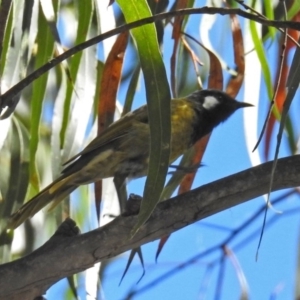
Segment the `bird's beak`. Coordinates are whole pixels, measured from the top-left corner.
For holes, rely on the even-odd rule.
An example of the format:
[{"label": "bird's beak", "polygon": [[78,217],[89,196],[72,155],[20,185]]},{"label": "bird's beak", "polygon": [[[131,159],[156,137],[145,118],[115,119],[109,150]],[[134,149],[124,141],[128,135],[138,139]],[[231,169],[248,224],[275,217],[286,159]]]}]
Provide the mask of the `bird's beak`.
[{"label": "bird's beak", "polygon": [[253,105],[245,102],[238,102],[237,100],[237,108],[251,107],[255,105]]}]

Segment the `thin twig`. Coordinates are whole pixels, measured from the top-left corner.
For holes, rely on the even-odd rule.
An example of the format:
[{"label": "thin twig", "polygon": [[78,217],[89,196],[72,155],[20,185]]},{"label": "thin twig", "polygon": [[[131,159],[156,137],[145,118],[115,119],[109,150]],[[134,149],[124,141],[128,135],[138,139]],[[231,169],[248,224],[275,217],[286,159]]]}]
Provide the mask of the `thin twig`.
[{"label": "thin twig", "polygon": [[[280,145],[282,136],[281,137],[279,132],[278,135],[278,139],[275,154],[275,156],[270,177],[269,191],[268,193],[265,211],[264,216],[263,223],[259,240],[257,249],[256,258],[257,260],[258,256],[259,248],[260,248],[264,232],[264,228],[265,228],[268,209],[268,207],[270,203],[270,197],[272,188],[277,161],[279,150]],[[283,62],[283,58],[285,54],[287,38],[287,29],[285,29],[284,36],[284,41],[282,49],[281,57],[280,70],[277,83],[276,84],[276,90],[272,100],[274,106],[274,100],[277,95],[279,87],[279,83],[281,79],[282,74]],[[285,0],[281,1],[284,11],[284,17],[286,20],[287,12],[286,5]],[[282,116],[282,121],[283,123],[284,119]]]},{"label": "thin twig", "polygon": [[97,36],[72,48],[60,55],[54,58],[44,65],[36,70],[25,78],[15,85],[0,97],[0,114],[5,107],[10,107],[11,99],[18,95],[21,91],[35,80],[48,71],[63,61],[75,54],[110,37],[125,31],[141,26],[171,17],[188,15],[199,14],[215,14],[226,15],[235,14],[254,21],[264,25],[279,28],[291,28],[300,31],[300,23],[292,21],[281,21],[269,20],[240,9],[233,8],[233,9],[213,7],[203,7],[199,8],[185,9],[169,12],[159,14],[123,25],[105,33]]}]

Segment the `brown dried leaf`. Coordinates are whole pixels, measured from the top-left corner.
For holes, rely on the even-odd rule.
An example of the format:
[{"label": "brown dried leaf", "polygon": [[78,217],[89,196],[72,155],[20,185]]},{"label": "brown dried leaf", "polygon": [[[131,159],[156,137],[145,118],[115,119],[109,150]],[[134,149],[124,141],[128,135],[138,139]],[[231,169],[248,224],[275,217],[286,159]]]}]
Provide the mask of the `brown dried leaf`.
[{"label": "brown dried leaf", "polygon": [[202,45],[202,46],[207,52],[209,56],[210,60],[210,68],[208,82],[208,88],[222,90],[223,88],[223,74],[221,64],[219,60],[215,54],[210,50]]},{"label": "brown dried leaf", "polygon": [[[184,17],[185,16],[176,16],[174,20],[173,28],[172,37],[174,40],[173,52],[172,53],[170,65],[171,71],[171,88],[174,99],[177,95],[176,90],[176,78],[175,74],[176,66],[176,55],[178,47],[180,41],[182,24]],[[178,0],[176,4],[176,10],[182,9],[187,7],[188,3],[188,0]]]},{"label": "brown dried leaf", "polygon": [[[210,133],[200,140],[194,145],[195,153],[191,165],[197,165],[201,162],[207,146],[210,137]],[[190,190],[194,180],[195,176],[195,172],[191,173],[186,174],[180,185],[179,189],[178,194],[181,194],[189,191]]]},{"label": "brown dried leaf", "polygon": [[121,72],[123,64],[123,60],[125,51],[127,45],[128,37],[128,32],[122,32],[118,37],[114,45],[111,50],[105,63],[102,77],[100,91],[99,95],[98,118],[98,135],[113,122],[117,92],[121,76]]},{"label": "brown dried leaf", "polygon": [[[291,39],[287,39],[283,58],[278,57],[276,80],[277,83],[279,76],[280,80],[278,83],[278,91],[274,100],[275,104],[277,107],[279,112],[282,112],[284,102],[286,98],[286,85],[287,79],[289,72],[289,65],[288,58],[292,49],[296,46]],[[265,139],[265,144],[264,155],[266,160],[268,159],[270,148],[271,140],[274,129],[274,127],[276,120],[274,113],[272,113],[269,120],[266,128]],[[295,40],[299,39],[300,34],[297,30],[288,29],[286,33]],[[294,16],[293,21],[300,21],[300,12]],[[278,43],[283,44],[284,35]],[[282,69],[280,69],[281,59],[283,59]],[[279,74],[280,70],[282,72]]]},{"label": "brown dried leaf", "polygon": [[243,38],[241,28],[238,19],[236,15],[230,15],[231,19],[231,26],[233,39],[234,57],[236,66],[237,76],[232,77],[229,82],[226,89],[226,93],[230,95],[231,97],[235,98],[239,91],[243,82],[244,78],[245,66],[244,53],[245,53],[244,49]]},{"label": "brown dried leaf", "polygon": [[[119,35],[114,44],[109,54],[104,66],[103,73],[101,78],[99,98],[98,115],[98,135],[113,122],[116,102],[116,97],[120,81],[124,55],[126,49],[128,38],[128,32],[124,32]],[[96,212],[98,220],[100,215],[100,207],[102,192],[102,181],[95,182],[95,198]]]}]

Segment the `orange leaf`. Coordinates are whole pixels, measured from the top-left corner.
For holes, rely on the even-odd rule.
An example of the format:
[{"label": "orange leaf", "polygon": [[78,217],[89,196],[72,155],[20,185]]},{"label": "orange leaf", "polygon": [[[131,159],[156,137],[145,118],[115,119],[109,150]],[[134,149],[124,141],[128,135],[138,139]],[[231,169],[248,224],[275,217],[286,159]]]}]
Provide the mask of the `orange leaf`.
[{"label": "orange leaf", "polygon": [[223,78],[222,67],[220,62],[216,55],[210,50],[203,45],[201,43],[202,48],[206,50],[209,56],[210,62],[210,67],[208,81],[208,88],[220,90],[224,89],[223,88]]},{"label": "orange leaf", "polygon": [[[195,150],[195,154],[192,161],[192,165],[196,165],[201,163],[207,145],[210,137],[210,133],[200,140],[194,145]],[[178,194],[181,194],[189,191],[190,190],[194,180],[195,176],[195,172],[191,173],[186,174],[180,185],[179,189]]]},{"label": "orange leaf", "polygon": [[[103,73],[100,85],[99,101],[98,112],[98,135],[113,122],[118,88],[120,82],[123,63],[124,54],[126,49],[128,38],[128,32],[123,32],[117,37],[116,41],[111,50],[108,56],[104,66]],[[102,192],[102,181],[95,182],[95,198],[96,212],[98,220],[100,215],[100,207]]]},{"label": "orange leaf", "polygon": [[242,33],[240,25],[236,15],[230,15],[231,19],[231,26],[233,39],[234,57],[236,66],[237,76],[231,78],[227,85],[226,92],[228,94],[232,97],[235,98],[239,91],[243,82],[244,77],[245,67],[244,53],[245,53],[244,49]]},{"label": "orange leaf", "polygon": [[197,78],[197,82],[198,80],[199,87],[202,87],[202,84],[201,77],[198,71],[198,65],[203,65],[203,64],[192,49],[184,37],[181,37],[182,42],[185,49],[186,49],[190,56],[193,63],[194,68]]},{"label": "orange leaf", "polygon": [[121,76],[121,72],[123,64],[124,53],[127,45],[128,36],[128,32],[122,32],[118,37],[114,45],[111,50],[105,63],[101,82],[99,98],[98,115],[98,135],[113,122],[117,92]]},{"label": "orange leaf", "polygon": [[[171,69],[171,86],[172,94],[174,98],[177,96],[176,89],[176,79],[175,75],[176,65],[176,55],[180,39],[182,23],[184,16],[176,16],[174,20],[173,28],[172,37],[174,40],[173,52],[172,53],[170,65]],[[187,7],[188,3],[188,0],[178,0],[176,4],[176,10],[182,9]]]},{"label": "orange leaf", "polygon": [[[294,48],[295,44],[288,38],[286,44],[286,46],[283,58],[280,57],[282,56],[278,56],[277,71],[276,78],[277,78],[275,82],[277,82],[280,75],[280,80],[278,83],[278,91],[274,100],[275,104],[281,113],[286,96],[286,84],[289,71],[289,67],[288,58],[290,54],[290,51]],[[272,113],[268,122],[266,129],[265,140],[265,145],[264,154],[266,161],[268,158],[270,149],[270,145],[276,119],[273,113]],[[287,34],[294,38],[295,40],[299,40],[299,32],[291,29],[287,29]],[[300,12],[294,16],[293,21],[300,21]],[[280,41],[280,44],[283,44],[284,37],[283,35]],[[282,66],[282,71],[280,68],[281,63],[281,59],[283,59]],[[279,72],[281,71],[281,75]]]},{"label": "orange leaf", "polygon": [[166,235],[168,236],[163,237],[160,239],[158,247],[156,252],[156,256],[155,259],[157,263],[157,260],[164,246],[171,235]]}]

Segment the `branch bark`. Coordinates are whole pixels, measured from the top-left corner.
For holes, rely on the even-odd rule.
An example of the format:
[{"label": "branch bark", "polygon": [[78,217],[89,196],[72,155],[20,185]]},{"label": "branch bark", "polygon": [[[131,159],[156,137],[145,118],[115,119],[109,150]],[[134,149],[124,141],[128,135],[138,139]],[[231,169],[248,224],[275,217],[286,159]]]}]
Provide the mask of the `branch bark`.
[{"label": "branch bark", "polygon": [[[65,221],[51,239],[38,249],[26,257],[17,260],[0,266],[0,299],[33,299],[42,294],[54,283],[62,278],[72,275],[88,268],[97,262],[116,256],[130,249],[134,248],[172,233],[186,226],[211,215],[267,193],[270,181],[270,174],[273,162],[269,162],[208,184],[159,204],[149,220],[138,232],[134,237],[130,239],[130,233],[137,220],[137,215],[121,216],[105,226],[87,233],[81,234],[73,221],[69,219]],[[272,191],[299,186],[300,180],[300,154],[278,160]]]}]

